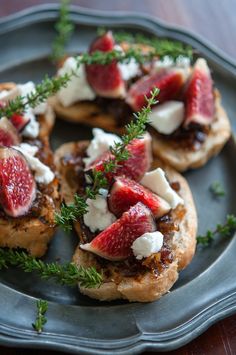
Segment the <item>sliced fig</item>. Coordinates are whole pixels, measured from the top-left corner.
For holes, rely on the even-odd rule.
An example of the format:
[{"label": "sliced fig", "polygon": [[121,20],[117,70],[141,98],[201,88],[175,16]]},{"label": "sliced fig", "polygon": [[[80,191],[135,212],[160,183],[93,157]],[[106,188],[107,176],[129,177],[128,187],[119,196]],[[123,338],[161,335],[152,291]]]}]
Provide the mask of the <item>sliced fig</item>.
[{"label": "sliced fig", "polygon": [[19,132],[23,130],[30,121],[30,118],[25,117],[27,116],[21,115],[15,113],[11,116],[10,120],[11,122],[17,130]]},{"label": "sliced fig", "polygon": [[[150,168],[152,160],[151,143],[151,137],[149,133],[145,133],[144,137],[141,139],[136,139],[131,142],[127,147],[130,155],[128,159],[119,163],[119,167],[114,174],[106,174],[108,179],[111,181],[114,176],[125,176],[134,180],[139,181],[143,176]],[[104,171],[104,162],[112,158],[112,154],[110,152],[106,152],[97,159],[89,166],[88,170],[92,169],[96,169],[98,171]]]},{"label": "sliced fig", "polygon": [[132,206],[139,202],[141,202],[145,205],[151,210],[154,217],[158,218],[170,211],[170,205],[166,201],[138,183],[133,180],[127,178],[121,177],[117,177],[112,187],[108,199],[109,208],[112,213],[119,217]]},{"label": "sliced fig", "polygon": [[185,82],[187,74],[185,69],[163,69],[157,72],[144,76],[140,79],[135,82],[130,88],[127,95],[126,101],[131,107],[135,111],[139,111],[142,107],[146,105],[146,101],[145,97],[149,98],[151,90],[156,87],[160,89],[158,96],[158,102],[161,103],[167,100],[171,100],[177,97]]},{"label": "sliced fig", "polygon": [[187,86],[186,91],[184,96],[186,116],[184,125],[187,126],[191,123],[195,123],[202,125],[208,125],[213,121],[214,117],[214,112],[215,108],[214,105],[213,82],[211,76],[210,70],[205,59],[199,58],[195,63],[191,77]]},{"label": "sliced fig", "polygon": [[29,210],[35,198],[36,194],[36,186],[34,178],[31,172],[27,162],[22,154],[16,150],[12,148],[4,147],[0,147],[0,204],[2,208],[6,214],[12,217],[17,217],[25,215]]},{"label": "sliced fig", "polygon": [[115,222],[106,229],[99,234],[89,243],[79,246],[84,250],[86,250],[96,254],[106,259],[116,261],[125,259],[132,255],[132,251],[131,247],[134,241],[139,237],[145,233],[149,232],[153,232],[157,229],[151,212],[149,208],[148,208],[140,202],[134,206],[130,208],[127,212],[123,213],[122,217]]},{"label": "sliced fig", "polygon": [[10,121],[5,117],[4,117],[0,119],[0,145],[9,147],[13,145],[18,145],[20,142],[20,138],[16,129]]},{"label": "sliced fig", "polygon": [[[87,79],[90,85],[99,96],[111,98],[115,98],[124,97],[126,92],[125,88],[125,84],[123,79],[119,68],[117,62],[114,60],[109,64],[104,65],[98,64],[87,65],[86,68]],[[107,52],[114,50],[115,43],[111,32],[110,31],[98,38],[92,43],[89,53],[92,53],[96,51]]]}]

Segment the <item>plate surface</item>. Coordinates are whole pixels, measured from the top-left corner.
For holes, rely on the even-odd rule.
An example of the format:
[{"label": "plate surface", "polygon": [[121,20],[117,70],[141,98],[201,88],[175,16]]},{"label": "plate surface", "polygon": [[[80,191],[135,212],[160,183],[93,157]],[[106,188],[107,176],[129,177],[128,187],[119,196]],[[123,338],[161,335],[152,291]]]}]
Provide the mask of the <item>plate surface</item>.
[{"label": "plate surface", "polygon": [[[177,348],[192,340],[209,327],[214,322],[236,311],[236,298],[235,263],[236,243],[235,239],[216,239],[210,248],[198,249],[191,266],[181,273],[178,281],[170,292],[158,301],[150,304],[129,304],[125,302],[100,303],[79,294],[76,288],[72,289],[41,281],[36,275],[29,275],[14,269],[5,270],[0,272],[1,307],[0,312],[0,343],[11,346],[35,347],[62,350],[74,353],[99,354],[113,353],[120,354],[132,354],[147,350],[169,350]],[[46,73],[53,74],[54,70],[47,58],[54,35],[53,26],[57,13],[57,6],[43,6],[20,13],[0,21],[0,41],[1,45],[0,68],[0,82],[9,81],[24,82],[28,80],[39,81]],[[235,132],[236,126],[235,111],[236,65],[227,57],[200,39],[180,29],[168,27],[151,18],[132,14],[112,15],[72,7],[71,15],[77,27],[68,51],[84,51],[96,34],[97,27],[104,26],[144,32],[181,40],[193,46],[208,59],[216,84],[222,94],[223,103],[228,113]],[[203,233],[208,229],[224,221],[227,214],[236,212],[235,200],[236,196],[236,146],[232,137],[221,154],[212,160],[203,168],[185,174],[192,189],[197,207],[199,219],[199,233]],[[91,129],[57,120],[52,137],[52,145],[54,149],[66,141],[91,138]],[[70,260],[77,243],[76,235],[66,235],[59,231],[56,235],[45,259],[49,261],[58,258],[62,261]],[[35,317],[35,297],[49,300],[48,321],[44,333],[39,336],[33,331],[31,325]],[[220,200],[214,200],[209,192],[209,185],[216,180],[220,181],[226,190],[226,196]]]}]

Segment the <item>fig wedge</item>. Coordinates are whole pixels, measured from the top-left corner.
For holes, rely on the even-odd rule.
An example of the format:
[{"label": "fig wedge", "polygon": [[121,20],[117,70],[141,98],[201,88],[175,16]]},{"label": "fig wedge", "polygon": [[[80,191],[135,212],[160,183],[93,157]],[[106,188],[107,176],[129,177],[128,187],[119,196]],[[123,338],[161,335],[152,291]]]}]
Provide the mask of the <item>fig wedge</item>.
[{"label": "fig wedge", "polygon": [[109,210],[118,217],[119,217],[132,206],[139,202],[141,202],[151,210],[154,217],[158,218],[169,212],[171,207],[166,201],[138,183],[133,180],[126,178],[122,177],[118,177],[113,184],[108,197]]},{"label": "fig wedge", "polygon": [[[110,182],[114,176],[125,176],[134,180],[139,181],[150,168],[152,160],[151,143],[151,136],[146,132],[142,139],[136,139],[131,142],[127,147],[127,149],[130,155],[128,159],[119,163],[119,166],[115,173],[111,174],[111,173],[105,174]],[[104,171],[104,162],[112,158],[112,154],[110,152],[106,152],[91,164],[87,170],[94,169],[98,171]]]},{"label": "fig wedge", "polygon": [[[110,98],[120,98],[124,97],[126,92],[124,80],[122,78],[121,72],[116,61],[114,60],[109,64],[102,65],[98,64],[87,65],[86,68],[87,79],[90,85],[96,93],[100,96]],[[115,44],[112,34],[110,31],[105,34],[94,41],[91,46],[89,52],[90,54],[97,51],[105,52],[109,52],[114,50]]]},{"label": "fig wedge", "polygon": [[183,69],[163,69],[159,71],[145,76],[135,82],[130,88],[127,95],[126,101],[134,111],[138,111],[142,109],[142,107],[146,105],[146,99],[145,97],[149,98],[151,90],[156,87],[160,89],[160,91],[157,98],[159,103],[163,103],[164,101],[171,100],[175,99],[180,92],[186,80],[187,76],[187,71]]}]

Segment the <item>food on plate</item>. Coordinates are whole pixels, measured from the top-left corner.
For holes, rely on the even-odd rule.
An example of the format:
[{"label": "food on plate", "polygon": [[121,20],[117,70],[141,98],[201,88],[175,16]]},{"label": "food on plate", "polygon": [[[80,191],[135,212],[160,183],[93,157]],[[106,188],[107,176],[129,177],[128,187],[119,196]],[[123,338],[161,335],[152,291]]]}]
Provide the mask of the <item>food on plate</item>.
[{"label": "food on plate", "polygon": [[[133,111],[138,112],[145,104],[145,99],[153,87],[159,87],[158,103],[154,106],[149,118],[150,120],[149,131],[153,138],[153,150],[154,154],[179,171],[184,171],[190,168],[196,168],[202,166],[213,156],[219,153],[229,138],[231,133],[230,123],[226,113],[221,104],[220,92],[215,88],[209,67],[205,59],[199,57],[192,66],[188,57],[178,56],[175,61],[171,57],[165,56],[161,58],[153,56],[143,64],[136,54],[130,56],[129,61],[120,62],[115,59],[106,64],[95,63],[78,65],[77,58],[69,57],[62,61],[58,70],[58,75],[75,72],[66,88],[62,88],[51,101],[56,113],[62,118],[119,133],[123,131],[124,124],[130,122]],[[126,53],[131,49],[138,49],[144,55],[155,49],[150,46],[138,43],[132,44],[124,41],[117,44],[112,33],[109,31],[93,41],[89,49],[89,54],[121,52]]]},{"label": "food on plate", "polygon": [[107,173],[103,166],[110,159],[112,154],[108,147],[120,142],[120,138],[116,134],[106,133],[100,129],[93,129],[94,138],[90,141],[71,142],[63,144],[55,153],[55,163],[60,176],[62,188],[62,197],[68,206],[73,202],[75,193],[81,196],[85,196],[85,192],[90,182],[91,171],[103,172],[107,179],[109,185],[99,190],[99,194],[92,198],[86,197],[87,209],[86,213],[73,224],[79,236],[79,245],[76,250],[73,259],[76,265],[87,267],[94,266],[103,276],[103,281],[101,287],[88,289],[80,287],[81,292],[93,298],[104,300],[125,299],[132,301],[148,302],[158,299],[169,290],[177,279],[179,272],[189,264],[195,252],[196,240],[197,219],[195,207],[189,187],[186,181],[180,174],[157,159],[152,157],[151,146],[151,136],[145,132],[142,137],[134,139],[126,146],[129,153],[127,160],[118,162],[117,170]]},{"label": "food on plate", "polygon": [[[15,113],[9,117],[0,117],[0,247],[17,248],[26,249],[31,255],[39,257],[43,256],[47,250],[47,246],[54,234],[56,228],[54,218],[55,212],[59,206],[60,201],[59,192],[59,183],[55,173],[54,158],[49,143],[49,135],[54,123],[54,114],[47,102],[33,108],[27,106],[23,113]],[[36,89],[32,81],[24,84],[6,83],[0,84],[0,106],[6,108],[18,96],[25,97]]]}]

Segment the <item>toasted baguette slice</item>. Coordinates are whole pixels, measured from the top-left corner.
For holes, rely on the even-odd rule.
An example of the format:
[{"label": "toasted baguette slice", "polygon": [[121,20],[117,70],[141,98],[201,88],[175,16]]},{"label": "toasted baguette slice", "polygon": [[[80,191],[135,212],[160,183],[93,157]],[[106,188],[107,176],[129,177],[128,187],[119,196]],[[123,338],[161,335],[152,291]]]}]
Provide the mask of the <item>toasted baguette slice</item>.
[{"label": "toasted baguette slice", "polygon": [[89,102],[90,101],[82,102],[78,102],[68,107],[64,107],[59,101],[55,95],[54,97],[50,98],[49,102],[57,116],[70,122],[81,123],[93,127],[98,127],[111,132],[122,133],[124,130],[124,128],[119,126],[115,117],[108,113],[104,112],[101,107],[93,101]]},{"label": "toasted baguette slice", "polygon": [[[18,218],[12,218],[7,216],[3,213],[0,214],[0,247],[17,248],[25,249],[32,255],[36,257],[42,257],[46,252],[48,243],[51,241],[56,229],[54,215],[60,204],[59,187],[59,182],[56,176],[53,181],[47,186],[42,185],[38,186],[37,196],[28,215]],[[50,148],[48,137],[54,124],[55,117],[53,112],[49,105],[45,114],[37,116],[40,123],[40,130],[38,138],[34,140],[30,140],[30,143],[37,145],[39,148],[39,152],[37,156],[41,161],[55,171],[53,154]]]},{"label": "toasted baguette slice", "polygon": [[[172,216],[174,220],[179,221],[179,230],[174,233],[170,246],[174,254],[174,261],[156,277],[150,272],[138,277],[121,277],[112,262],[108,263],[104,270],[104,278],[103,283],[100,288],[95,288],[89,289],[80,287],[80,291],[84,294],[90,297],[104,301],[105,300],[126,299],[130,301],[148,302],[158,299],[170,289],[178,277],[178,272],[187,266],[190,262],[195,252],[196,244],[197,217],[195,207],[190,189],[186,180],[178,173],[171,168],[165,167],[161,161],[155,159],[152,167],[153,169],[160,166],[165,169],[171,183],[178,181],[181,187],[179,192],[185,203],[185,212],[183,217],[179,219],[180,212],[178,208],[172,211]],[[88,145],[88,141],[63,144],[55,153],[55,162],[61,181],[63,187],[62,191],[62,197],[68,203],[72,202],[74,193],[79,190],[78,181],[78,173],[82,168],[82,161],[77,158],[82,157]],[[74,255],[73,260],[78,266],[82,265],[86,267],[93,266],[99,270],[101,267],[93,254],[82,250],[78,247]],[[80,224],[77,221],[75,228],[82,241],[82,233]],[[106,276],[109,272],[110,276],[115,274],[115,278]]]},{"label": "toasted baguette slice", "polygon": [[187,150],[187,149],[173,147],[167,141],[160,138],[153,137],[153,154],[159,157],[165,162],[173,167],[177,170],[181,172],[185,171],[191,168],[197,168],[202,166],[213,156],[217,155],[221,151],[223,147],[230,137],[231,131],[230,122],[226,113],[224,109],[221,104],[221,98],[219,92],[215,89],[215,119],[212,124],[208,135],[204,143],[202,144],[200,149],[196,151]]}]

